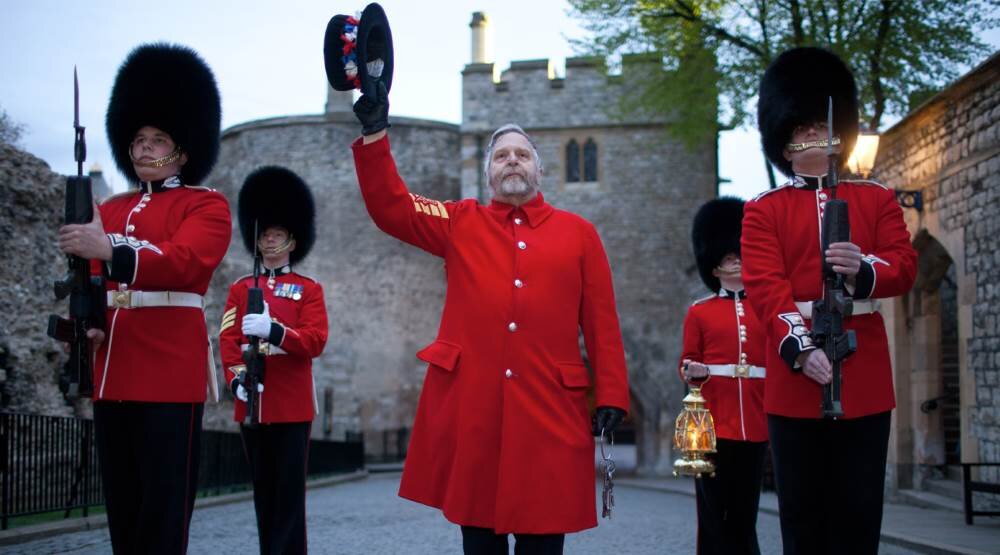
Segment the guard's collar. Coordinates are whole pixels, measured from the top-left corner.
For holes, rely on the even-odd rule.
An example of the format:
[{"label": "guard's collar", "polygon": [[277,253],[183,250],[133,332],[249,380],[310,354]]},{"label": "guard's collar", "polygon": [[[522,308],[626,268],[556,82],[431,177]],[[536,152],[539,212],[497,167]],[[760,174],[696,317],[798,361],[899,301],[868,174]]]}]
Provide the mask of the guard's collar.
[{"label": "guard's collar", "polygon": [[732,291],[727,289],[723,287],[718,291],[718,296],[722,298],[730,299],[738,297],[741,300],[746,298],[746,293],[744,289],[737,291]]},{"label": "guard's collar", "polygon": [[291,263],[275,268],[269,268],[263,267],[263,272],[267,275],[272,277],[278,275],[282,275],[286,274],[291,273]]},{"label": "guard's collar", "polygon": [[162,180],[144,182],[140,182],[140,189],[145,193],[156,193],[181,186],[182,182],[179,175],[175,175]]},{"label": "guard's collar", "polygon": [[554,210],[552,206],[545,202],[543,195],[540,191],[533,199],[519,206],[516,206],[495,200],[490,201],[489,209],[499,216],[501,220],[513,217],[521,217],[525,219],[527,224],[533,228],[541,224]]},{"label": "guard's collar", "polygon": [[818,176],[807,175],[803,174],[796,174],[793,178],[791,183],[795,188],[809,190],[821,189],[830,187],[829,181],[826,174]]}]

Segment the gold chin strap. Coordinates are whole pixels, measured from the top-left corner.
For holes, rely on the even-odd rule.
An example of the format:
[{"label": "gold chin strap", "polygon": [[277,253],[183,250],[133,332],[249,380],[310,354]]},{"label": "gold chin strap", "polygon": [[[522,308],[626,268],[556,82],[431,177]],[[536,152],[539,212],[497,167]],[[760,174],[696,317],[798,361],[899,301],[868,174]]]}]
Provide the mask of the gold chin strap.
[{"label": "gold chin strap", "polygon": [[290,236],[283,244],[276,247],[267,248],[261,245],[258,240],[258,246],[260,250],[263,255],[272,256],[283,253],[291,247],[294,243],[294,238]]},{"label": "gold chin strap", "polygon": [[[830,142],[826,139],[802,143],[790,143],[786,145],[785,149],[790,152],[798,152],[813,148],[820,148],[827,147]],[[834,137],[832,141],[832,146],[837,146],[841,144],[841,141],[839,137]]]},{"label": "gold chin strap", "polygon": [[129,149],[130,160],[136,165],[143,167],[148,167],[159,168],[170,164],[178,160],[182,153],[179,148],[175,148],[175,150],[166,156],[150,161],[142,161],[138,160],[133,156],[131,146]]},{"label": "gold chin strap", "polygon": [[740,263],[733,263],[726,266],[719,265],[714,269],[721,274],[726,275],[735,275],[741,273],[742,267],[741,261]]}]

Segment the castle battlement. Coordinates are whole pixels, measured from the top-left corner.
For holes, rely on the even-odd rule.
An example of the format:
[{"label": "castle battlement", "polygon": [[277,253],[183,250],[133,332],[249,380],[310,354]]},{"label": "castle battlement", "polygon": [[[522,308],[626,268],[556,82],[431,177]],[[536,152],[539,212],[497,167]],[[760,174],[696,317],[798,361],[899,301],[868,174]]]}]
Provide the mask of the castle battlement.
[{"label": "castle battlement", "polygon": [[607,75],[605,59],[595,56],[567,57],[564,76],[560,77],[555,74],[553,61],[548,59],[513,60],[507,69],[501,72],[495,63],[473,63],[466,65],[462,72],[463,86],[463,114],[462,131],[480,133],[490,131],[498,125],[494,119],[502,113],[507,121],[518,121],[525,129],[537,129],[634,125],[645,126],[666,124],[667,118],[651,118],[636,114],[623,118],[617,117],[618,102],[629,83],[634,82],[632,76],[638,77],[660,69],[661,59],[658,54],[631,54],[622,57],[622,71],[620,75]]}]

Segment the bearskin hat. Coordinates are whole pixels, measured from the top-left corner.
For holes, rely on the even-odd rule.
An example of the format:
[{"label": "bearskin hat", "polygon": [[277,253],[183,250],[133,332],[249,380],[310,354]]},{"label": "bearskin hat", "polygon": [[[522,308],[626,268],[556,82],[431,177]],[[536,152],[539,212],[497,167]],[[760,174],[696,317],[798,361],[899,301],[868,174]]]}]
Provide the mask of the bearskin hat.
[{"label": "bearskin hat", "polygon": [[142,126],[151,126],[166,132],[187,156],[187,161],[181,168],[181,178],[185,184],[197,184],[207,176],[216,162],[219,149],[221,117],[221,105],[219,91],[212,71],[194,50],[184,46],[161,43],[142,45],[131,51],[119,69],[112,91],[106,117],[106,130],[116,165],[132,184],[140,182],[129,155],[129,149],[136,133]]},{"label": "bearskin hat", "polygon": [[793,175],[791,163],[784,158],[784,150],[796,126],[827,120],[829,96],[833,98],[834,134],[841,139],[840,161],[842,166],[848,159],[855,145],[859,129],[859,106],[857,89],[852,72],[838,56],[828,50],[812,47],[801,47],[788,50],[779,55],[766,71],[760,83],[758,106],[758,124],[763,148],[768,159],[785,175]]},{"label": "bearskin hat", "polygon": [[721,289],[721,281],[711,273],[727,254],[734,253],[739,255],[741,251],[740,246],[744,201],[735,197],[722,197],[708,201],[700,207],[694,218],[692,228],[692,240],[694,252],[700,276],[707,287],[715,293]]},{"label": "bearskin hat", "polygon": [[[394,61],[392,36],[385,12],[379,4],[371,3],[364,9],[359,20],[352,16],[337,14],[328,22],[324,42],[324,61],[328,80],[334,89],[340,91],[360,89],[363,94],[375,96],[377,89],[377,83],[382,80],[387,91],[391,89]],[[380,73],[370,74],[369,64],[381,59],[382,65]]]},{"label": "bearskin hat", "polygon": [[277,166],[266,166],[257,169],[246,178],[238,196],[238,219],[244,245],[250,254],[254,252],[258,234],[270,227],[279,226],[288,230],[296,242],[296,249],[290,253],[290,263],[296,264],[307,256],[315,241],[315,204],[309,187],[297,174],[285,168]]}]

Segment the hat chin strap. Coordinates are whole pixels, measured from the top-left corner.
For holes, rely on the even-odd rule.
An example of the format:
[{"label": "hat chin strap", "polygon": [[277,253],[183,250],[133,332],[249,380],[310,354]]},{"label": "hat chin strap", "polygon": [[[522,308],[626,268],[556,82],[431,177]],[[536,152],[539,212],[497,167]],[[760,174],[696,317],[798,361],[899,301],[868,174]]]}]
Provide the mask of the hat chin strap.
[{"label": "hat chin strap", "polygon": [[273,247],[263,247],[258,241],[258,246],[262,254],[268,256],[272,256],[280,254],[288,250],[294,243],[294,238],[290,236],[283,244]]},{"label": "hat chin strap", "polygon": [[144,161],[138,160],[133,156],[131,147],[129,150],[129,155],[132,162],[136,165],[142,167],[146,167],[159,168],[173,163],[179,159],[182,153],[180,149],[177,148],[169,154],[161,158],[150,161]]},{"label": "hat chin strap", "polygon": [[[788,152],[798,152],[813,148],[819,148],[831,146],[831,142],[826,139],[822,139],[816,141],[800,143],[788,143],[785,148]],[[832,146],[837,146],[841,144],[841,141],[839,137],[834,137],[832,140]]]}]

